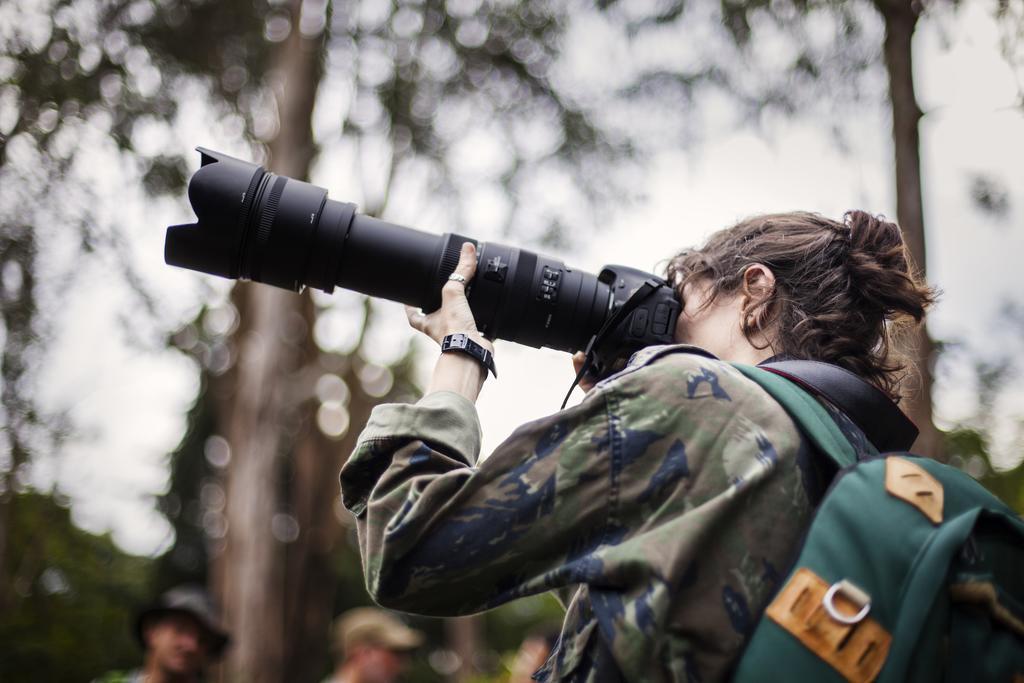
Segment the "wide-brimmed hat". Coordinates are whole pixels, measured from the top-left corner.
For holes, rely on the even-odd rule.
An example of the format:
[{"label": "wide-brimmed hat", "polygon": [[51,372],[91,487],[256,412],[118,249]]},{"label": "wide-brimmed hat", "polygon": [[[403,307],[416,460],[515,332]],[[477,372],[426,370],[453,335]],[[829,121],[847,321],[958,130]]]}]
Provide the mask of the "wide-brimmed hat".
[{"label": "wide-brimmed hat", "polygon": [[353,646],[362,644],[373,645],[397,651],[408,651],[419,647],[424,641],[423,633],[408,627],[399,619],[380,609],[369,607],[350,609],[334,621],[334,645],[339,654],[349,652]]},{"label": "wide-brimmed hat", "polygon": [[143,635],[144,627],[147,622],[169,614],[178,613],[187,614],[196,620],[207,632],[210,644],[209,655],[213,658],[219,657],[230,641],[230,636],[222,625],[215,606],[206,591],[197,586],[186,585],[173,588],[160,595],[154,603],[141,611],[135,620],[135,635],[141,647],[145,649],[146,645]]}]

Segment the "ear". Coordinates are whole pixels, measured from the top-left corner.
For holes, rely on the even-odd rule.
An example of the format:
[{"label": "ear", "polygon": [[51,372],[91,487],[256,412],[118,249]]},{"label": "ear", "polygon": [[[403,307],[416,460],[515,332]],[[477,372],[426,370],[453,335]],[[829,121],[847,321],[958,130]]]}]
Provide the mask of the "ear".
[{"label": "ear", "polygon": [[772,329],[773,325],[772,296],[775,291],[776,283],[775,277],[771,270],[763,264],[755,263],[747,267],[743,273],[741,307],[742,305],[741,329],[746,338],[756,349],[774,348],[773,343],[774,333]]},{"label": "ear", "polygon": [[775,277],[772,271],[765,265],[755,262],[744,269],[742,286],[743,294],[747,299],[746,306],[755,307],[771,295],[775,288]]}]

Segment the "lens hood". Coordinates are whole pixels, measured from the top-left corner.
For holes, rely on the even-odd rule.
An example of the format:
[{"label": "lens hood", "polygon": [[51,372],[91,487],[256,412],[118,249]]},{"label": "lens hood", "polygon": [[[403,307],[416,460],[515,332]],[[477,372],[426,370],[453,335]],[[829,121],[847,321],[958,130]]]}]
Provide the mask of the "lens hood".
[{"label": "lens hood", "polygon": [[201,167],[192,177],[188,190],[189,199],[198,219],[196,223],[170,226],[167,230],[165,244],[165,260],[168,264],[233,279],[247,276],[242,271],[241,258],[246,252],[244,242],[246,238],[248,217],[266,171],[260,166],[200,147]]}]

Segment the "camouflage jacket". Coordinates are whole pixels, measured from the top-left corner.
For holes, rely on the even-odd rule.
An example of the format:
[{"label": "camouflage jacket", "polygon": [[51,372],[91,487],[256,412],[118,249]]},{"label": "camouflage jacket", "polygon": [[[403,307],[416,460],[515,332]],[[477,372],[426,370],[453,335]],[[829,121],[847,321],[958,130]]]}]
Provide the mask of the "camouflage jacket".
[{"label": "camouflage jacket", "polygon": [[381,605],[413,613],[442,616],[476,613],[522,596],[559,588],[578,587],[569,604],[559,644],[536,678],[553,681],[710,681],[725,678],[788,567],[822,486],[808,445],[782,407],[727,363],[700,355],[688,346],[646,348],[620,373],[598,384],[579,405],[524,425],[479,464],[480,430],[474,406],[461,396],[443,391],[426,396],[415,405],[378,405],[341,474],[343,502],[356,517],[367,589]]}]

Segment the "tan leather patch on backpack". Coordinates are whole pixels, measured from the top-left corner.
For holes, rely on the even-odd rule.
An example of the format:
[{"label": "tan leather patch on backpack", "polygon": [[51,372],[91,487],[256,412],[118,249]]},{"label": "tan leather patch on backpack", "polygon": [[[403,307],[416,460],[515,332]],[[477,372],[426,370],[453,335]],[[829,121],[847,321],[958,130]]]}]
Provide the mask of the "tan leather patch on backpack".
[{"label": "tan leather patch on backpack", "polygon": [[889,457],[886,461],[886,490],[889,494],[906,502],[919,510],[934,524],[940,524],[943,519],[944,490],[941,483],[920,466],[908,460],[898,457]]},{"label": "tan leather patch on backpack", "polygon": [[876,621],[867,616],[870,609],[870,597],[847,582],[838,582],[831,586],[807,568],[799,568],[768,607],[766,614],[849,681],[860,683],[868,683],[876,678],[885,662],[891,643],[891,635]]}]

